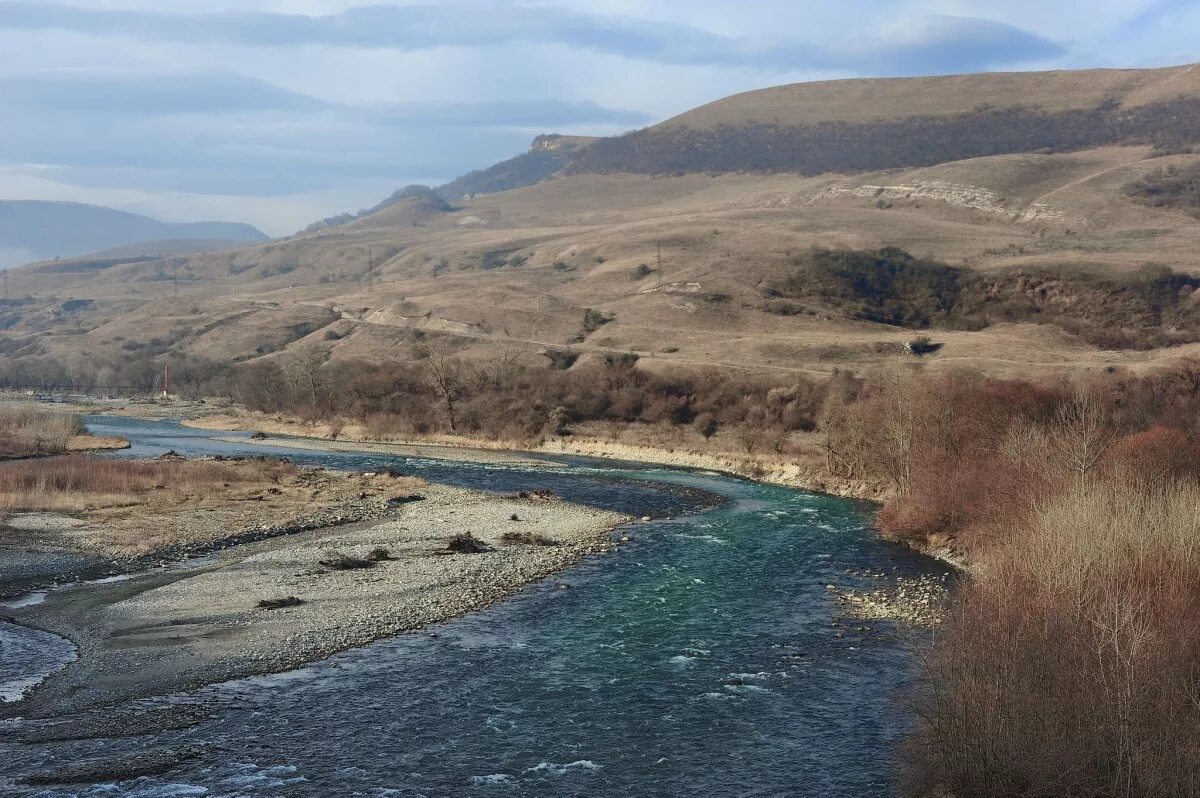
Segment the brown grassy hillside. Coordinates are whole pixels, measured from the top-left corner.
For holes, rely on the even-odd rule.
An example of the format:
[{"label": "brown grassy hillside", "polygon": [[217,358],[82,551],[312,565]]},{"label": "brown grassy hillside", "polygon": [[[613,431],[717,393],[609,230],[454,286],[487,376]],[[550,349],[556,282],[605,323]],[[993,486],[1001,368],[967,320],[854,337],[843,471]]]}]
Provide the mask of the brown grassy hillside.
[{"label": "brown grassy hillside", "polygon": [[701,129],[752,122],[805,125],[834,122],[862,123],[913,116],[950,116],[973,111],[982,106],[997,108],[1030,107],[1052,112],[1093,108],[1111,100],[1133,108],[1200,93],[1200,66],[1188,65],[1161,69],[1107,69],[1041,72],[992,73],[913,78],[835,80],[786,85],[737,94],[699,107],[661,123],[658,128],[686,127]]},{"label": "brown grassy hillside", "polygon": [[[1200,156],[1183,153],[1161,157],[1149,145],[1092,147],[1076,151],[1009,153],[911,168],[806,176],[794,174],[579,174],[454,202],[450,208],[409,198],[345,225],[234,251],[154,260],[118,259],[73,268],[70,261],[30,266],[9,276],[14,300],[0,308],[0,355],[69,363],[109,358],[133,361],[191,354],[227,362],[287,358],[314,351],[321,358],[410,359],[441,350],[485,358],[512,351],[572,350],[584,361],[610,353],[636,353],[644,369],[678,365],[805,373],[915,361],[903,348],[921,325],[879,323],[846,297],[803,290],[781,298],[770,293],[812,249],[869,251],[890,247],[972,274],[972,286],[989,284],[1014,312],[995,313],[996,297],[972,295],[972,314],[982,313],[988,324],[973,330],[935,314],[918,317],[942,348],[922,360],[937,368],[969,364],[997,373],[1143,365],[1191,351],[1188,346],[1145,350],[1145,346],[1194,340],[1189,281],[1164,277],[1149,294],[1124,282],[1162,268],[1196,276],[1200,224],[1187,207],[1145,202],[1136,189],[1166,170],[1186,173],[1200,165]],[[1036,100],[1032,85],[1093,86],[1078,96],[1110,97],[1118,86],[1124,102],[1150,103],[1187,88],[1191,68],[1168,70],[980,77],[972,79]],[[938,86],[958,86],[965,78],[872,83],[899,105]],[[864,82],[841,82],[779,93],[850,91],[845,106],[857,104]],[[601,325],[584,323],[589,310],[609,320]],[[1156,299],[1167,284],[1177,292],[1167,300]]]}]

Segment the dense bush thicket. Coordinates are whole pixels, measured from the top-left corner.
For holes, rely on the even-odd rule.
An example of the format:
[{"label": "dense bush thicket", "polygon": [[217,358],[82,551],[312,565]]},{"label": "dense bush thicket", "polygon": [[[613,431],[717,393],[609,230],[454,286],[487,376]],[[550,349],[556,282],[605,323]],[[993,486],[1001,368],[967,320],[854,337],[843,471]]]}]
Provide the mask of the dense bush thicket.
[{"label": "dense bush thicket", "polygon": [[1191,299],[1200,279],[1152,265],[1126,275],[1096,275],[1082,269],[1037,269],[985,274],[927,259],[919,259],[896,247],[864,251],[814,249],[794,256],[792,272],[768,286],[766,292],[770,299],[814,299],[842,313],[871,321],[917,328],[933,326],[974,330],[999,322],[1033,322],[1053,324],[1097,346],[1109,348],[1152,348],[1200,340],[1200,307]]},{"label": "dense bush thicket", "polygon": [[[194,397],[227,397],[255,410],[286,413],[314,420],[351,419],[364,421],[380,435],[454,432],[520,441],[567,433],[573,425],[588,422],[664,424],[694,430],[705,439],[724,428],[748,427],[757,433],[743,444],[748,450],[768,446],[779,448],[789,432],[813,429],[824,397],[824,383],[799,377],[786,379],[710,371],[652,374],[638,368],[636,356],[614,356],[564,369],[533,363],[525,356],[505,354],[485,361],[469,361],[434,354],[422,360],[373,362],[346,360],[326,362],[325,354],[315,347],[267,361],[231,366],[180,355],[171,357],[172,392]],[[47,358],[16,358],[0,361],[0,387],[70,385],[81,389],[120,384],[149,394],[161,388],[161,358],[128,359],[118,363],[95,358],[66,365]],[[552,360],[562,361],[562,352],[552,352]]]},{"label": "dense bush thicket", "polygon": [[1001,380],[970,373],[837,379],[829,388],[824,415],[831,472],[892,484],[896,494],[877,516],[886,532],[968,552],[976,566],[924,660],[923,676],[912,698],[921,722],[907,752],[912,793],[982,796],[1192,796],[1200,794],[1200,635],[1193,620],[1200,609],[1200,517],[1200,362],[1192,361],[1143,377],[1115,372],[1082,384]]},{"label": "dense bush thicket", "polygon": [[1158,169],[1126,187],[1126,194],[1138,201],[1152,206],[1184,210],[1194,216],[1200,217],[1200,165],[1181,167],[1173,165],[1165,168]]},{"label": "dense bush thicket", "polygon": [[749,425],[764,432],[763,442],[791,431],[813,429],[823,398],[823,385],[807,379],[780,380],[714,372],[683,372],[667,375],[651,374],[636,367],[636,358],[616,356],[563,371],[528,364],[519,358],[501,358],[479,363],[433,356],[420,363],[369,363],[345,360],[325,365],[281,362],[250,367],[234,377],[234,396],[254,409],[289,412],[316,418],[343,417],[364,420],[380,434],[454,432],[520,441],[567,433],[574,424],[599,421],[705,427],[714,423],[718,428]]},{"label": "dense bush thicket", "polygon": [[947,117],[919,117],[863,124],[834,122],[803,126],[754,123],[700,130],[691,128],[647,129],[594,142],[568,168],[569,172],[627,172],[657,174],[684,172],[793,172],[809,175],[931,165],[969,158],[1023,152],[1076,150],[1119,143],[1146,143],[1166,147],[1195,141],[1200,127],[1200,99],[1181,99],[1166,103],[1127,108],[1111,101],[1093,109],[1048,113],[1029,108],[983,109]]},{"label": "dense bush thicket", "polygon": [[1130,483],[1110,477],[1076,485],[1040,503],[1004,546],[992,548],[980,561],[978,575],[960,588],[955,605],[925,662],[925,673],[913,698],[921,730],[906,750],[912,794],[978,796],[1125,796],[1129,798],[1185,798],[1200,793],[1200,689],[1195,670],[1200,657],[1200,628],[1193,622],[1200,609],[1200,536],[1195,515],[1200,493],[1196,483]]},{"label": "dense bush thicket", "polygon": [[814,249],[795,258],[793,270],[767,291],[771,296],[814,296],[858,317],[889,324],[923,327],[956,319],[956,306],[963,291],[964,270],[928,259],[918,259],[897,247],[886,247],[876,251]]},{"label": "dense bush thicket", "polygon": [[956,538],[967,548],[1003,540],[1040,499],[1059,492],[1067,481],[1102,474],[1138,473],[1159,482],[1181,479],[1200,481],[1200,362],[1192,361],[1142,377],[1116,371],[1094,381],[1083,392],[1065,383],[990,378],[971,372],[862,379],[843,374],[830,381],[822,416],[831,473],[892,485],[897,495],[881,511],[878,523],[889,532],[901,536],[941,535]]}]

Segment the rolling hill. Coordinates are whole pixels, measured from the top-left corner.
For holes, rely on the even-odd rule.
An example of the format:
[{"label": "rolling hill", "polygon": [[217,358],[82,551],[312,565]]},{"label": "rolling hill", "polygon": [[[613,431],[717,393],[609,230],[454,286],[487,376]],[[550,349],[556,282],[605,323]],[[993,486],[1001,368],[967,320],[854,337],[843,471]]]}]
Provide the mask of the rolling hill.
[{"label": "rolling hill", "polygon": [[[86,259],[29,266],[10,276],[14,302],[0,314],[3,352],[20,359],[199,358],[237,364],[314,350],[333,360],[419,359],[435,349],[481,359],[518,351],[531,359],[568,350],[587,359],[635,353],[643,368],[705,367],[802,374],[916,361],[905,346],[922,330],[942,346],[921,360],[932,368],[973,366],[995,373],[1059,373],[1072,369],[1141,368],[1200,351],[1200,224],[1195,211],[1200,159],[1190,148],[1200,137],[1200,69],[1179,67],[1162,70],[1063,72],[803,84],[737,95],[628,136],[571,142],[554,150],[556,170],[500,164],[458,184],[449,203],[441,190],[409,189],[346,223],[232,251],[153,258]],[[485,175],[518,175],[493,184]]]},{"label": "rolling hill", "polygon": [[97,206],[78,203],[18,200],[0,200],[0,266],[10,266],[58,257],[67,258],[120,247],[123,251],[146,254],[230,247],[231,242],[243,243],[267,240],[267,236],[251,225],[229,222],[168,223],[144,216]]}]

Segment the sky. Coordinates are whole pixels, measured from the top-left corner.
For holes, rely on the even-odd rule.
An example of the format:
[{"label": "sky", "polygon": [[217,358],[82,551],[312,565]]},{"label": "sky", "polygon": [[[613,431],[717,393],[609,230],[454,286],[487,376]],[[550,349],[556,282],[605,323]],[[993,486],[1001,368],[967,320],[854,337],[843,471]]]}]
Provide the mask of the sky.
[{"label": "sky", "polygon": [[533,136],[547,132],[611,135],[643,127],[731,93],[780,84],[838,78],[1091,67],[1147,67],[1200,61],[1200,0],[736,0],[93,0],[0,0],[0,160],[0,198],[68,200],[106,205],[171,221],[226,220],[251,222],[273,236],[288,234],[319,218],[370,206],[406,183],[438,184],[524,151]]}]

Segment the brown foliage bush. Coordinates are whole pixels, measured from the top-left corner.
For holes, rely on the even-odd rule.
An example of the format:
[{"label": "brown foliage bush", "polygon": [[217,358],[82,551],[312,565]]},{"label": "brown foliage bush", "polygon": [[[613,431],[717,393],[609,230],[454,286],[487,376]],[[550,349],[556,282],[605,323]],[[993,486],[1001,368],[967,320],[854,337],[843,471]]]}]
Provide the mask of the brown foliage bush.
[{"label": "brown foliage bush", "polygon": [[920,795],[943,789],[958,796],[1190,796],[1200,794],[1200,627],[1193,622],[1200,610],[1200,528],[1200,487],[1193,483],[1129,483],[1109,477],[1071,489],[1039,506],[1026,527],[982,560],[973,580],[960,589],[956,604],[926,658],[921,680],[912,698],[921,723],[908,744],[906,763],[911,789]]}]

